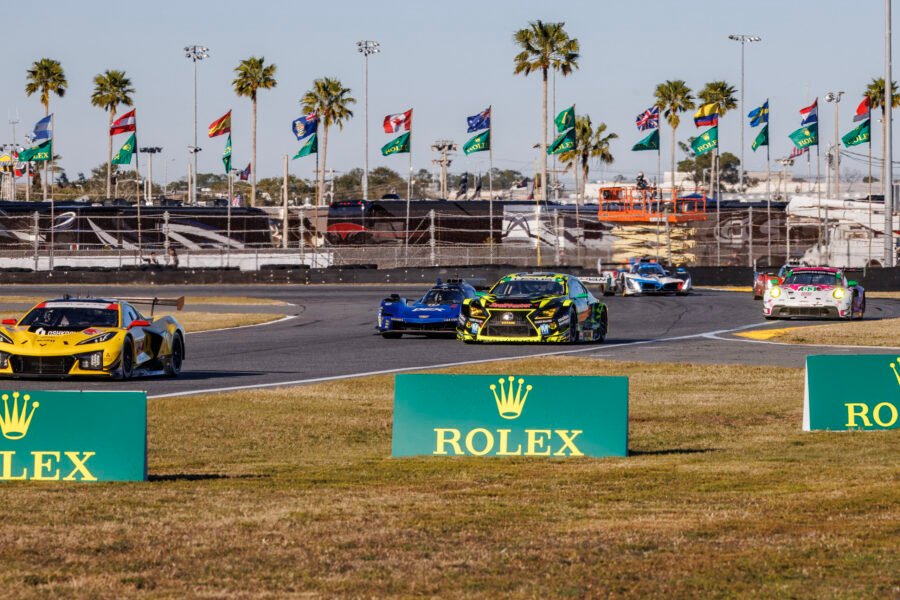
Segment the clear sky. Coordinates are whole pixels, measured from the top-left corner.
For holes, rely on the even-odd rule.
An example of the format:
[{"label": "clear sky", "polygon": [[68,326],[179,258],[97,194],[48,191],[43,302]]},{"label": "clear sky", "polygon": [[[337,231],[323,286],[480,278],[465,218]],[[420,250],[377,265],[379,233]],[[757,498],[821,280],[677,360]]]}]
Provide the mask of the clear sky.
[{"label": "clear sky", "polygon": [[[71,179],[106,160],[106,114],[89,104],[93,76],[107,69],[124,69],[135,85],[139,144],[164,146],[164,153],[155,160],[155,179],[162,179],[162,162],[169,162],[169,180],[185,176],[193,133],[191,64],[182,51],[186,44],[208,45],[212,57],[199,64],[200,171],[220,171],[224,138],[205,139],[206,125],[233,108],[234,164],[243,168],[250,158],[250,102],[232,92],[233,69],[243,57],[260,56],[277,65],[278,88],[259,93],[259,177],[280,175],[282,154],[293,155],[299,147],[290,130],[290,121],[300,114],[298,100],[318,76],[338,77],[358,100],[353,120],[329,136],[328,165],[339,172],[363,165],[363,60],[354,47],[357,39],[379,40],[383,52],[370,59],[370,167],[385,165],[405,173],[407,156],[380,157],[379,148],[391,138],[380,129],[383,116],[413,107],[413,168],[432,168],[430,144],[444,137],[461,144],[468,139],[465,117],[494,105],[494,167],[532,171],[540,134],[540,76],[513,76],[513,32],[534,19],[565,22],[567,31],[581,42],[580,70],[556,82],[557,109],[576,103],[578,112],[604,122],[620,137],[612,145],[616,163],[604,171],[595,166],[591,178],[656,170],[655,153],[629,151],[642,134],[634,128],[634,116],[651,105],[654,86],[665,79],[684,79],[695,92],[707,81],[724,79],[739,87],[741,45],[726,38],[729,33],[759,34],[764,41],[746,47],[746,112],[769,97],[771,106],[772,159],[791,151],[787,134],[799,126],[798,110],[819,95],[822,145],[833,139],[833,106],[820,98],[830,89],[848,92],[841,104],[841,135],[852,128],[851,116],[868,81],[884,72],[882,0],[758,0],[752,3],[723,0],[538,1],[532,0],[423,0],[303,2],[171,1],[120,3],[56,0],[6,12],[0,107],[19,117],[18,141],[43,113],[37,96],[24,95],[25,71],[33,61],[47,56],[61,61],[70,85],[64,98],[50,101],[56,124],[56,150]],[[721,150],[739,153],[739,117],[735,110],[721,121]],[[459,153],[450,169],[455,172],[487,169],[487,152],[466,157]],[[765,153],[749,151],[755,130],[746,129],[746,168],[765,169]],[[310,178],[316,161],[309,157],[291,162],[291,173]],[[686,114],[677,135],[682,140],[698,131]],[[663,169],[667,163],[670,131],[662,127]],[[11,142],[11,128],[5,125],[0,141]],[[880,141],[880,124],[872,122],[876,144]]]}]

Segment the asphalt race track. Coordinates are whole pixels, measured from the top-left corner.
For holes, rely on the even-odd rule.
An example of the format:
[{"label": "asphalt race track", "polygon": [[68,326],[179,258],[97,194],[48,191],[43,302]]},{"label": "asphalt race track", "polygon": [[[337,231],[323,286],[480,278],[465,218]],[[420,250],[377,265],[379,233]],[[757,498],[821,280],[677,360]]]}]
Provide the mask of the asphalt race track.
[{"label": "asphalt race track", "polygon": [[[399,340],[385,340],[373,329],[379,301],[392,291],[411,298],[421,294],[427,286],[322,286],[292,286],[98,287],[74,289],[61,286],[3,286],[2,295],[56,297],[65,292],[103,297],[156,295],[165,296],[251,296],[277,299],[290,304],[283,306],[192,306],[192,310],[276,312],[292,317],[275,323],[239,329],[188,334],[185,369],[178,379],[148,378],[129,381],[94,381],[24,380],[2,383],[0,387],[22,389],[61,389],[146,390],[150,397],[311,382],[355,375],[443,366],[460,363],[559,353],[619,360],[683,362],[736,363],[801,367],[807,354],[838,353],[895,353],[888,349],[827,348],[759,342],[732,336],[735,332],[752,328],[785,326],[784,322],[766,322],[761,315],[761,304],[746,293],[700,290],[687,297],[609,297],[610,330],[606,344],[574,345],[467,345],[452,339],[437,339],[406,336]],[[900,317],[900,300],[868,300],[866,319]],[[1,310],[24,310],[29,307],[4,305]]]}]

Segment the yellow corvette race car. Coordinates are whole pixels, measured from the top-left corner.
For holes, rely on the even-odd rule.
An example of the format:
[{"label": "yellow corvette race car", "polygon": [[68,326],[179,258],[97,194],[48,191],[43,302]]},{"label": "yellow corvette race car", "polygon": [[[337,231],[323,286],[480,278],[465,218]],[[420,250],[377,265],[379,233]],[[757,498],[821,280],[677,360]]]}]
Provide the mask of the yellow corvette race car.
[{"label": "yellow corvette race car", "polygon": [[[39,303],[19,320],[5,318],[0,325],[0,378],[94,376],[126,379],[139,375],[179,375],[185,355],[185,331],[171,315],[153,319],[152,310],[159,305],[183,308],[184,299],[146,299],[118,300],[64,297]],[[134,304],[151,304],[151,318],[145,318]]]}]

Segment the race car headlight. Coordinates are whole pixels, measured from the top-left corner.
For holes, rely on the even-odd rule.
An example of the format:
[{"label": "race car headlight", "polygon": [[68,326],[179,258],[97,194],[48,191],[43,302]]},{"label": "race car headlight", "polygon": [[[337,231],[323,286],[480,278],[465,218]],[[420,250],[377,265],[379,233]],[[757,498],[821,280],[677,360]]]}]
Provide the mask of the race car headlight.
[{"label": "race car headlight", "polygon": [[845,294],[845,290],[842,288],[835,288],[832,294],[834,298],[839,300],[844,298]]},{"label": "race car headlight", "polygon": [[546,308],[542,310],[535,314],[534,319],[548,319],[552,318],[556,315],[558,311],[558,307],[555,306],[553,307]]},{"label": "race car headlight", "polygon": [[484,318],[487,316],[485,312],[481,306],[474,304],[468,304],[469,312],[469,316],[476,318]]},{"label": "race car headlight", "polygon": [[1,331],[0,332],[0,343],[14,344],[11,338]]},{"label": "race car headlight", "polygon": [[631,279],[627,279],[626,281],[628,285],[636,289],[640,289],[640,284],[637,280]]},{"label": "race car headlight", "polygon": [[777,287],[773,287],[769,290],[769,294],[771,298],[776,298],[780,296],[782,292],[780,287],[776,286]]},{"label": "race car headlight", "polygon": [[8,368],[9,364],[9,359],[10,355],[6,353],[0,352],[0,368]]},{"label": "race car headlight", "polygon": [[89,353],[78,355],[79,367],[83,370],[101,370],[103,365],[103,351],[97,351]]},{"label": "race car headlight", "polygon": [[106,342],[111,339],[117,335],[117,332],[113,331],[109,332],[106,332],[83,341],[80,342],[76,345],[83,345]]}]

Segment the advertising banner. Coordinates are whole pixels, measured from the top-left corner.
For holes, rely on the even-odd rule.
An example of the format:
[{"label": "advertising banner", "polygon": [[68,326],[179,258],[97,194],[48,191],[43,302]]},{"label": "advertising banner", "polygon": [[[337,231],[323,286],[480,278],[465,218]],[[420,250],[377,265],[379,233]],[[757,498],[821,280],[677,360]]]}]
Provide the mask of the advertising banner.
[{"label": "advertising banner", "polygon": [[803,431],[829,430],[834,431],[895,429],[899,427],[898,411],[900,407],[900,356],[870,354],[866,355],[816,355],[807,357],[803,421]]},{"label": "advertising banner", "polygon": [[628,378],[622,377],[500,375],[443,375],[409,374],[396,376],[392,449],[392,456],[494,456],[595,457],[628,456]]},{"label": "advertising banner", "polygon": [[29,480],[78,482],[109,481],[144,481],[147,477],[146,442],[147,438],[146,393],[140,392],[19,391],[0,390],[0,481]]}]

